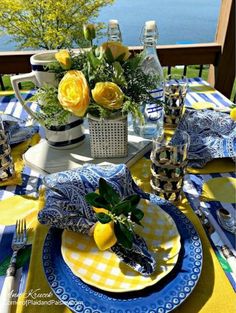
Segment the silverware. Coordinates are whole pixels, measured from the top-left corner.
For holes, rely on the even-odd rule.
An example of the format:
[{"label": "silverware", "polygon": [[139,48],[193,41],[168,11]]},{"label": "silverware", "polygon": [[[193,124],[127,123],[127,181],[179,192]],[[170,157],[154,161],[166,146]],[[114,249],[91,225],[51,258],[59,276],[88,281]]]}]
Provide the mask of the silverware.
[{"label": "silverware", "polygon": [[27,242],[27,235],[26,222],[23,218],[23,220],[17,220],[14,234],[11,247],[12,247],[13,253],[10,262],[9,266],[6,272],[6,276],[0,297],[0,312],[3,313],[10,313],[11,309],[12,291],[14,291],[14,286],[16,273],[17,269],[16,267],[17,255],[19,251],[20,250],[25,247],[25,246]]}]

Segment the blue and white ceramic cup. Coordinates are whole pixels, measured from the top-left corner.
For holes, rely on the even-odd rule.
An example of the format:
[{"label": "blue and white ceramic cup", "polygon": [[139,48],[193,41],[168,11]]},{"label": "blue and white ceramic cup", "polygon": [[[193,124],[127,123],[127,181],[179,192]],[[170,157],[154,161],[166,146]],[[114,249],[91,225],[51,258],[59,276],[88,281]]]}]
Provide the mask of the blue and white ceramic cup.
[{"label": "blue and white ceramic cup", "polygon": [[45,83],[53,86],[57,86],[58,82],[57,82],[55,73],[51,72],[48,67],[51,63],[55,61],[55,52],[49,52],[41,52],[34,55],[30,57],[30,61],[32,70],[30,73],[16,75],[11,77],[11,83],[17,97],[21,104],[30,116],[36,119],[34,112],[26,105],[24,100],[19,89],[19,83],[24,82],[33,82],[36,87],[42,87]]}]

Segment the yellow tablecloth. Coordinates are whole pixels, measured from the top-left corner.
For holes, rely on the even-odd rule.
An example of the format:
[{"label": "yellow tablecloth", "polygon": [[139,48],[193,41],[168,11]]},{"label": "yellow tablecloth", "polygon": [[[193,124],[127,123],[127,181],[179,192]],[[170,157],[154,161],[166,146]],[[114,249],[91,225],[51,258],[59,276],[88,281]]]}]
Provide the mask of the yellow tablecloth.
[{"label": "yellow tablecloth", "polygon": [[[39,198],[18,195],[0,202],[0,218],[1,224],[9,225],[15,223],[16,218],[22,217],[26,217],[28,226],[30,224],[30,239],[32,242],[32,252],[30,266],[25,293],[20,296],[18,301],[18,305],[12,308],[13,313],[42,313],[46,312],[55,313],[69,313],[71,311],[63,305],[59,305],[56,297],[52,293],[44,274],[42,263],[42,249],[44,241],[48,228],[37,223],[37,213],[43,206],[44,202],[42,194]],[[203,267],[200,279],[192,294],[173,312],[184,313],[233,313],[236,309],[236,301],[235,294],[218,261],[200,222],[185,199],[179,203],[178,207],[192,222],[195,226],[201,238],[203,246]],[[142,157],[131,169],[132,176],[140,187],[146,192],[150,191],[149,179],[150,177],[150,161]],[[32,291],[35,291],[35,301],[40,301],[42,293],[48,295],[47,301],[48,305],[24,305],[20,302],[26,299]],[[215,161],[208,165],[212,172],[220,172],[222,169],[234,171],[234,164],[228,161],[222,166],[222,161]],[[57,301],[55,304],[49,304],[51,300]],[[204,169],[199,172],[204,172]]]}]

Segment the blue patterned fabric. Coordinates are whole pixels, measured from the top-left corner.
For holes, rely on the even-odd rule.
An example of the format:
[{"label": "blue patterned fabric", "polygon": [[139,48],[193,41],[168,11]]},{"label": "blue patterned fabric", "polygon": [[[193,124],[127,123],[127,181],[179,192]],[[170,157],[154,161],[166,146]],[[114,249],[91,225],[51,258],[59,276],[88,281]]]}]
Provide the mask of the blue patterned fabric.
[{"label": "blue patterned fabric", "polygon": [[217,112],[210,110],[199,111],[193,110],[186,110],[186,111],[177,128],[175,134],[173,141],[178,140],[178,133],[185,130],[190,136],[190,146],[188,154],[189,163],[187,164],[191,167],[201,168],[208,162],[216,158],[236,157],[236,122],[233,121],[227,113]]},{"label": "blue patterned fabric", "polygon": [[35,133],[39,132],[39,126],[25,126],[25,122],[24,121],[20,119],[7,114],[1,114],[0,117],[3,122],[4,126],[4,128],[9,137],[9,143],[10,145],[14,145],[24,141],[28,139],[34,135]]},{"label": "blue patterned fabric", "polygon": [[[99,177],[105,178],[112,187],[119,193],[122,198],[132,194],[138,193],[145,198],[145,194],[137,187],[133,181],[130,173],[126,166],[122,164],[118,165],[100,166],[89,164],[78,169],[66,171],[49,175],[44,178],[43,182],[46,187],[46,203],[44,209],[39,212],[38,217],[39,222],[59,228],[88,234],[90,229],[97,221],[95,213],[91,207],[85,201],[84,196],[88,193],[96,190],[98,187]],[[112,247],[112,251],[118,255],[120,259],[137,271],[146,276],[150,275],[156,269],[156,261],[149,252],[144,240],[136,235],[133,245],[132,250],[124,249],[121,245],[117,244]]]}]

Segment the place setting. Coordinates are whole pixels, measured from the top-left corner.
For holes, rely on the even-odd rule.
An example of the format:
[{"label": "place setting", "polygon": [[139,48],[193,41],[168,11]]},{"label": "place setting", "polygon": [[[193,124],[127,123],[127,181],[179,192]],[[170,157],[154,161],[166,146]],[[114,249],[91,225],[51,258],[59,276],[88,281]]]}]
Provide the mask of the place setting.
[{"label": "place setting", "polygon": [[[126,166],[120,165],[103,167],[88,165],[79,170],[74,170],[48,175],[44,181],[46,188],[46,205],[39,213],[39,222],[52,226],[45,240],[43,251],[43,266],[48,282],[56,296],[74,312],[79,312],[87,309],[93,312],[116,312],[117,310],[134,312],[139,306],[155,309],[159,312],[170,312],[181,303],[192,291],[200,276],[202,264],[202,250],[201,241],[194,227],[187,217],[169,202],[152,194],[146,194],[135,185]],[[125,230],[121,231],[117,225],[129,225],[115,222],[115,242],[113,236],[106,238],[105,242],[99,242],[99,234],[98,223],[109,235],[112,221],[105,223],[112,216],[110,211],[100,206],[104,205],[108,208],[106,201],[102,203],[102,194],[107,200],[107,195],[105,191],[100,192],[105,179],[107,183],[110,196],[113,189],[115,199],[119,194],[120,202],[115,207],[117,213],[124,212],[120,215],[112,214],[115,221],[131,217],[131,223],[137,222],[131,235]],[[97,204],[96,213],[92,210],[85,199]],[[127,202],[130,198],[133,209],[128,211]],[[133,236],[134,240],[131,246],[129,239]],[[58,199],[64,199],[62,206]]]}]

